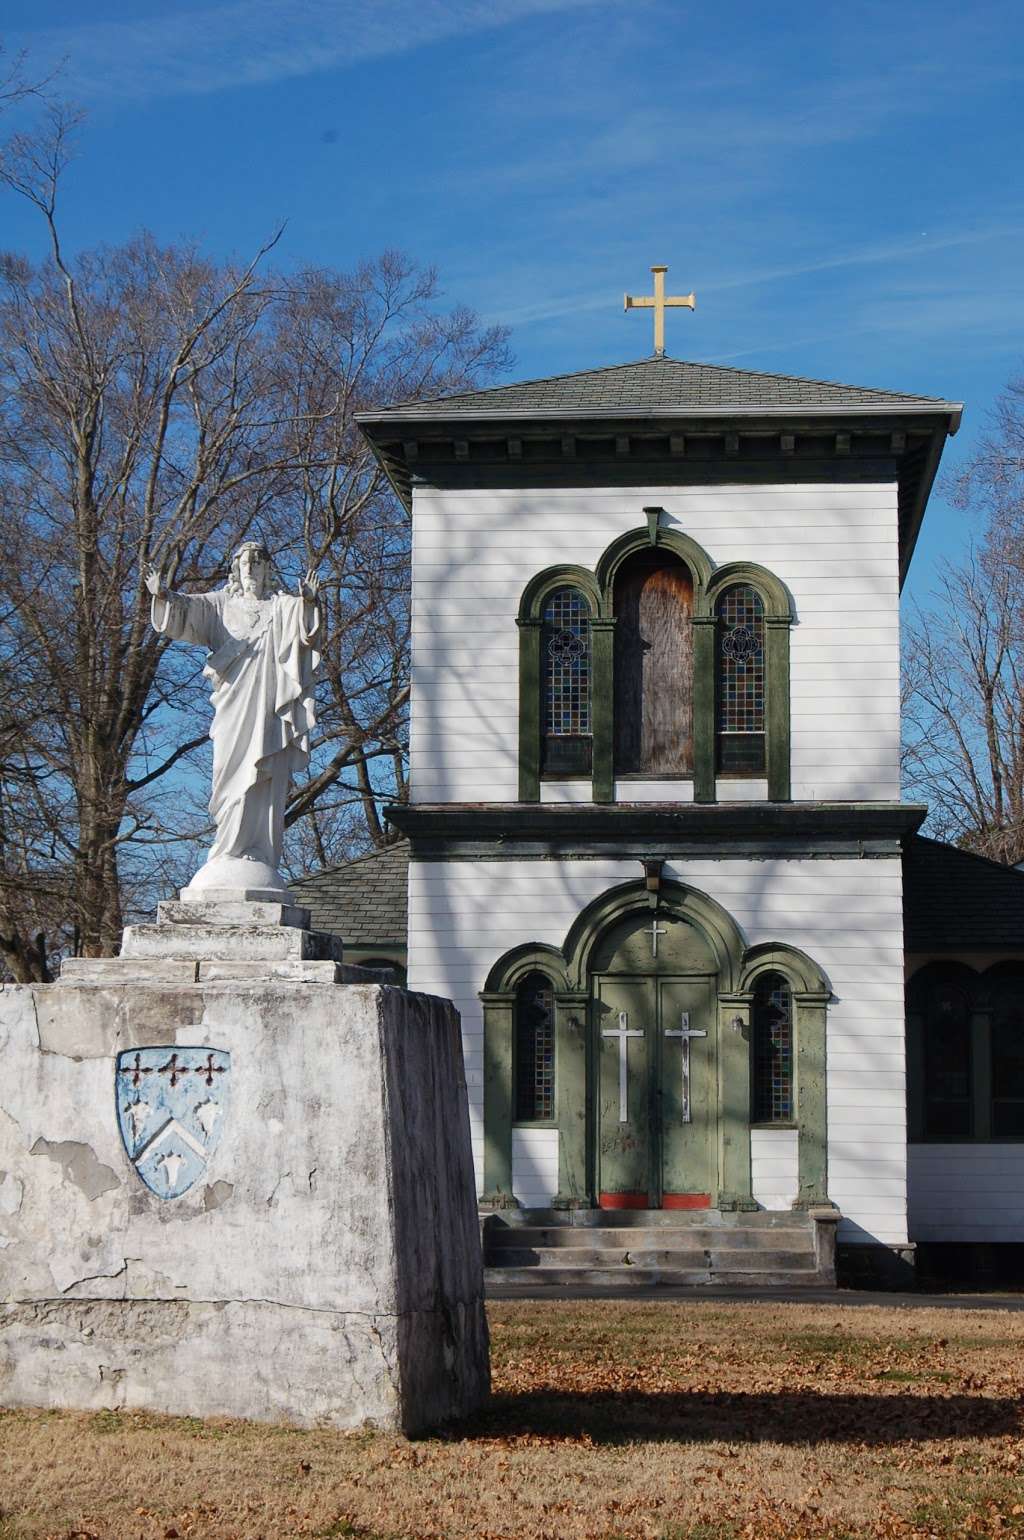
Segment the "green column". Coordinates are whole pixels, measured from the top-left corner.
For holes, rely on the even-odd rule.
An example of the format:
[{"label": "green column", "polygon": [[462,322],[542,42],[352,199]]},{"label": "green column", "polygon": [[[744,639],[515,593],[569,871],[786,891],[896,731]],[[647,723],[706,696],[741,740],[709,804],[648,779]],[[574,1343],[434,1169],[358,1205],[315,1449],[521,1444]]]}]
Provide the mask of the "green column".
[{"label": "green column", "polygon": [[750,1141],[750,1031],[752,993],[731,992],[718,995],[718,1084],[719,1193],[717,1206],[723,1210],[752,1210],[758,1207],[752,1196]]},{"label": "green column", "polygon": [[540,800],[541,739],[540,706],[541,621],[518,619],[519,632],[519,801],[524,802],[536,802]]},{"label": "green column", "polygon": [[602,618],[591,621],[592,653],[591,706],[592,716],[592,797],[597,804],[614,802],[614,618]]},{"label": "green column", "polygon": [[694,615],[692,619],[693,631],[693,743],[694,765],[694,801],[702,803],[714,802],[716,798],[715,773],[715,617],[711,615]]},{"label": "green column", "polygon": [[519,1207],[512,1190],[513,1054],[515,992],[484,992],[480,996],[484,1010],[484,1191],[480,1201],[482,1206],[498,1209]]},{"label": "green column", "polygon": [[555,992],[554,997],[556,1041],[556,1103],[559,1134],[559,1189],[552,1206],[567,1209],[594,1206],[587,1175],[587,1039],[588,995],[582,992]]},{"label": "green column", "polygon": [[770,801],[789,801],[791,796],[790,743],[790,619],[770,616],[766,620],[766,705],[768,797]]},{"label": "green column", "polygon": [[829,995],[823,991],[793,991],[792,997],[795,1010],[796,1066],[796,1108],[798,1123],[798,1196],[794,1203],[795,1208],[832,1206],[828,1194],[827,1151],[826,1019]]}]

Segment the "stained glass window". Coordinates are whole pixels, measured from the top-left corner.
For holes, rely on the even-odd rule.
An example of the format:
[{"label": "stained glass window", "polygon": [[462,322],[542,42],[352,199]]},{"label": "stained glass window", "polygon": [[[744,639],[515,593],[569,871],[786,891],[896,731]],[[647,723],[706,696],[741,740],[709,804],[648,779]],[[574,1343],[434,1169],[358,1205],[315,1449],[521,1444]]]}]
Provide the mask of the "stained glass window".
[{"label": "stained glass window", "polygon": [[542,973],[529,973],[516,990],[515,1023],[515,1115],[516,1121],[532,1121],[553,1119],[555,1115],[554,1092],[554,1014],[552,985]]},{"label": "stained glass window", "polygon": [[759,976],[755,988],[753,1006],[753,1120],[760,1123],[787,1122],[793,1120],[793,1014],[791,989],[780,974],[770,973]]},{"label": "stained glass window", "polygon": [[582,593],[573,587],[563,587],[552,591],[544,608],[541,645],[542,655],[542,726],[544,737],[544,770],[549,773],[589,773],[591,760],[591,637],[589,606]]},{"label": "stained glass window", "polygon": [[727,773],[763,773],[765,764],[765,631],[763,602],[753,586],[742,584],[729,588],[718,601],[716,722],[718,751],[718,769]]}]

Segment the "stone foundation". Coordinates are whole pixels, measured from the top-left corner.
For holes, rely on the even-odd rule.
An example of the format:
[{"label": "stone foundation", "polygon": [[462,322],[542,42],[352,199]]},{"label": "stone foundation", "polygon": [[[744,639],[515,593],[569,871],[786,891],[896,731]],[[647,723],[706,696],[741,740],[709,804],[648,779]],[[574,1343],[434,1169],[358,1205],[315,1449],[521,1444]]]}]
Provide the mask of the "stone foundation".
[{"label": "stone foundation", "polygon": [[[327,982],[323,974],[340,966],[318,941],[278,941],[270,949],[232,938],[230,976],[216,976],[217,964],[175,918],[162,921],[176,936],[161,956],[150,935],[134,957],[72,968],[59,985],[0,988],[0,1404],[57,1407],[141,1407],[173,1413],[422,1430],[478,1406],[488,1391],[487,1334],[458,1016],[446,1002],[377,984]],[[222,1126],[202,1175],[181,1197],[161,1197],[140,1179],[119,1128],[115,1091],[116,1055],[145,1048],[198,1064],[197,1049],[213,1050],[225,1069]]]}]

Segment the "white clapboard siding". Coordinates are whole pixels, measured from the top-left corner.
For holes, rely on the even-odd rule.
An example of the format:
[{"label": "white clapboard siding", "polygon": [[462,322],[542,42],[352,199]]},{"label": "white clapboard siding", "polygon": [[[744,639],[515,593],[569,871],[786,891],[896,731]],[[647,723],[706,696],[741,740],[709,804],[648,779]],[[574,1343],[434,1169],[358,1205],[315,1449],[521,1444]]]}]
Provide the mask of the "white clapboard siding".
[{"label": "white clapboard siding", "polygon": [[908,1199],[910,1239],[922,1242],[1024,1242],[1024,1144],[1014,1143],[911,1144],[908,1151]]},{"label": "white clapboard siding", "polygon": [[744,801],[766,801],[768,797],[768,788],[767,781],[759,778],[727,778],[719,777],[716,781],[716,797],[719,802]]},{"label": "white clapboard siding", "polygon": [[656,801],[693,802],[693,781],[663,779],[657,780],[626,779],[615,782],[614,792],[616,802],[647,802]]},{"label": "white clapboard siding", "polygon": [[798,1194],[798,1134],[796,1130],[783,1129],[775,1130],[753,1129],[751,1133],[751,1156],[752,1196],[763,1208],[771,1210],[788,1210]]},{"label": "white clapboard siding", "polygon": [[[515,801],[518,791],[518,634],[515,623],[522,590],[535,573],[558,562],[593,566],[612,539],[643,524],[644,505],[664,506],[667,525],[685,532],[705,548],[716,565],[747,559],[771,569],[791,590],[798,619],[791,632],[792,732],[792,795],[799,800],[888,800],[899,796],[897,516],[895,484],[882,483],[859,486],[722,486],[685,488],[477,490],[417,489],[414,495],[411,786],[414,801]],[[681,800],[686,796],[668,782],[645,791],[618,789],[621,800]],[[743,797],[736,783],[719,791],[723,800]],[[577,800],[547,788],[544,801]],[[761,790],[749,784],[749,800],[762,800]]]},{"label": "white clapboard siding", "polygon": [[[842,1239],[906,1243],[905,1107],[901,864],[898,858],[869,860],[669,861],[665,874],[710,895],[732,914],[750,945],[777,940],[800,948],[815,960],[830,981],[828,1091],[831,1190],[843,1213]],[[482,1147],[482,1011],[478,995],[494,962],[515,945],[539,941],[559,947],[580,910],[615,884],[638,878],[636,861],[635,860],[412,862],[410,870],[409,979],[412,988],[452,998],[462,1015],[477,1161]]]},{"label": "white clapboard siding", "polygon": [[553,780],[541,782],[541,803],[560,804],[582,802],[590,802],[592,798],[592,786],[589,780]]},{"label": "white clapboard siding", "polygon": [[556,1129],[524,1128],[512,1130],[512,1182],[513,1192],[523,1206],[529,1208],[548,1208],[558,1189],[558,1133]]}]

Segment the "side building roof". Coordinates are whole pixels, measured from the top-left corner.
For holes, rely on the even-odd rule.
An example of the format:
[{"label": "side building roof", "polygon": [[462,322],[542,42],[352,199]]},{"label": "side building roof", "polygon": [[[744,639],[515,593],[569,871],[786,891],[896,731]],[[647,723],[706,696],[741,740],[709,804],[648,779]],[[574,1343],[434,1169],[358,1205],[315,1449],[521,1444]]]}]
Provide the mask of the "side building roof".
[{"label": "side building roof", "polygon": [[967,951],[996,952],[1024,951],[1024,872],[926,837],[915,835],[908,840],[904,854],[904,946],[908,953]]},{"label": "side building roof", "polygon": [[[921,954],[961,951],[1024,952],[1024,872],[916,834],[906,841],[903,859],[905,948],[908,953]],[[312,926],[340,936],[351,945],[407,946],[409,843],[403,841],[321,872],[292,885],[297,901],[310,909]]]},{"label": "side building roof", "polygon": [[408,841],[400,842],[318,873],[290,885],[297,902],[311,910],[311,927],[338,935],[349,945],[384,945],[404,948],[407,943],[408,921]]}]

